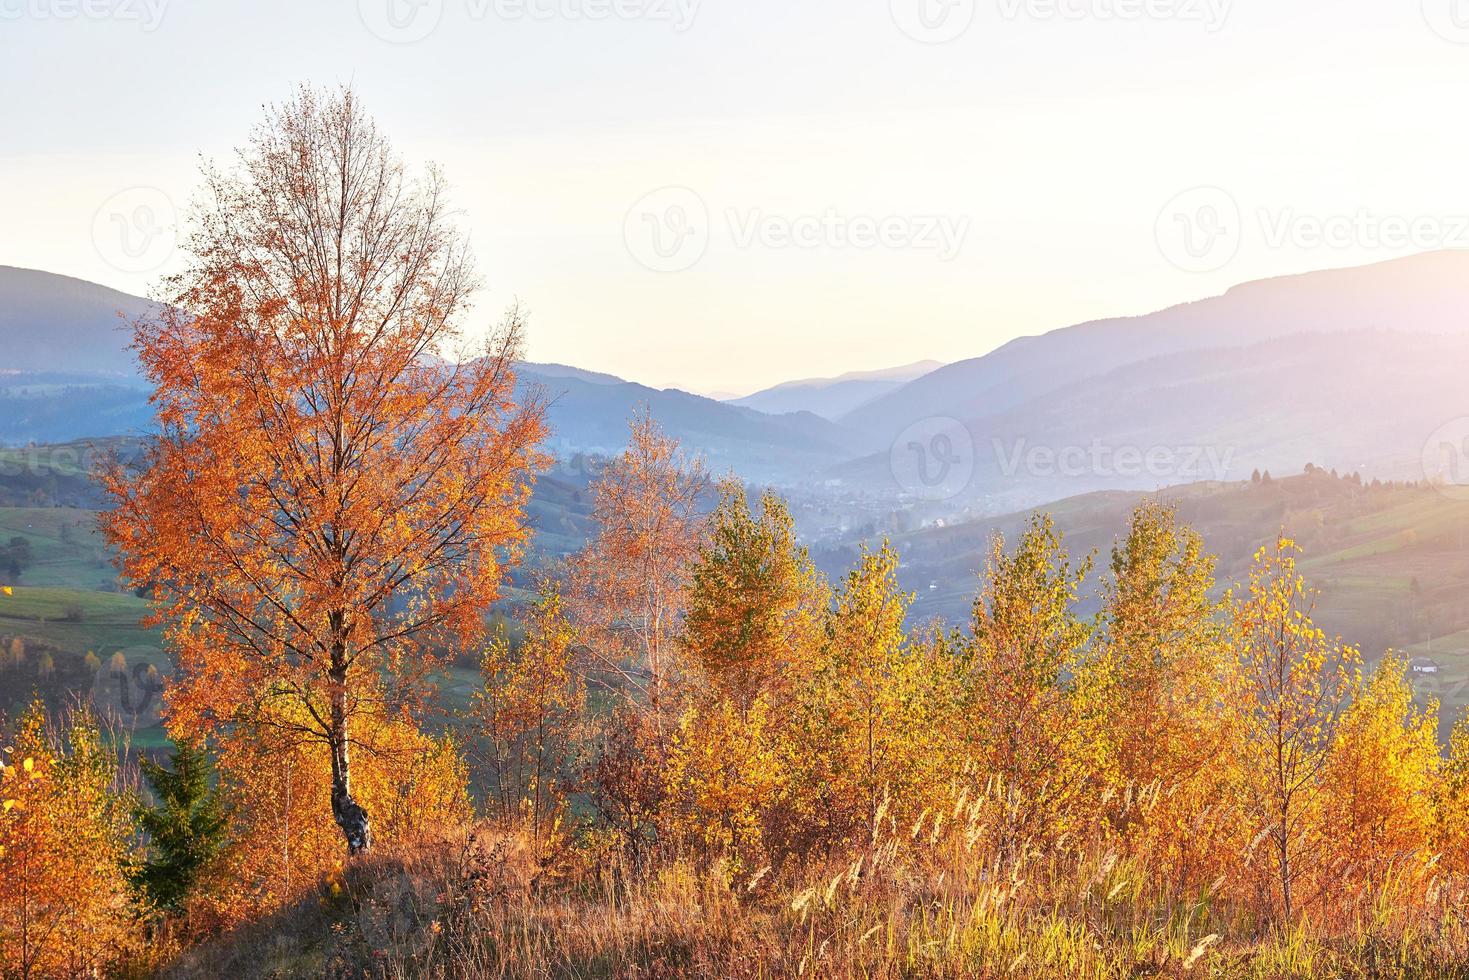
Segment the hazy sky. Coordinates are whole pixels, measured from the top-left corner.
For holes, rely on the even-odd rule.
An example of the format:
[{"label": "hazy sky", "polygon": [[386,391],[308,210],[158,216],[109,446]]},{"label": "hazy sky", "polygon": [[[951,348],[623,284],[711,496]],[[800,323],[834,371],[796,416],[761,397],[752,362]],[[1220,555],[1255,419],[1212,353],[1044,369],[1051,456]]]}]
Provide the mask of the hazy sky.
[{"label": "hazy sky", "polygon": [[353,83],[408,161],[444,166],[489,286],[476,313],[486,321],[516,297],[533,313],[530,354],[662,385],[744,392],[782,379],[981,354],[1011,338],[1099,316],[1140,313],[1269,275],[1375,261],[1437,246],[1469,247],[1469,0],[924,0],[0,0],[0,262],[66,273],[139,293],[178,260],[169,226],[194,189],[199,155],[220,156],[242,141],[265,103],[286,97],[295,82]]}]

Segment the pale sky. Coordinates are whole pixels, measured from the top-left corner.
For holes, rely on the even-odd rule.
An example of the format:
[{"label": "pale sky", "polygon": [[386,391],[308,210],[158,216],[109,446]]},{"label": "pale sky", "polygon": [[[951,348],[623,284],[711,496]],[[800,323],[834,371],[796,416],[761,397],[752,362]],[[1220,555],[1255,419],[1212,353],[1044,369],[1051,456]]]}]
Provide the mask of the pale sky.
[{"label": "pale sky", "polygon": [[1434,247],[1469,247],[1469,2],[1461,0],[603,0],[0,0],[0,263],[47,269],[139,293],[180,261],[166,224],[196,186],[198,154],[219,157],[244,140],[263,103],[286,98],[294,84],[352,82],[409,163],[444,167],[488,286],[476,313],[485,323],[516,297],[533,312],[529,355],[697,391],[747,391],[782,380],[983,354],[1011,338],[1101,316],[1146,312],[1263,276],[1375,261]]}]

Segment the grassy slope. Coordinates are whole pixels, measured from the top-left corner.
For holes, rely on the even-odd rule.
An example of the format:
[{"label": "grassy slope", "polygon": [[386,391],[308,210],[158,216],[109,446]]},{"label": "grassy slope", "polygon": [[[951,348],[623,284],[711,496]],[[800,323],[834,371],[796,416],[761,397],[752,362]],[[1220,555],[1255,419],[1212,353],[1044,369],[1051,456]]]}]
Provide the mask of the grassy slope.
[{"label": "grassy slope", "polygon": [[[0,640],[7,648],[19,636],[25,651],[23,660],[0,665],[0,711],[16,709],[37,695],[56,708],[75,696],[90,696],[134,727],[133,743],[144,748],[161,745],[164,737],[157,716],[157,693],[140,672],[150,665],[164,676],[170,667],[157,631],[143,629],[139,622],[147,611],[146,601],[115,588],[115,574],[95,530],[95,512],[69,508],[6,508],[0,508],[0,541],[19,536],[29,539],[36,564],[26,568],[12,596],[0,597]],[[102,678],[84,661],[89,651],[108,664],[120,652],[128,668],[123,689],[112,679]]]}]

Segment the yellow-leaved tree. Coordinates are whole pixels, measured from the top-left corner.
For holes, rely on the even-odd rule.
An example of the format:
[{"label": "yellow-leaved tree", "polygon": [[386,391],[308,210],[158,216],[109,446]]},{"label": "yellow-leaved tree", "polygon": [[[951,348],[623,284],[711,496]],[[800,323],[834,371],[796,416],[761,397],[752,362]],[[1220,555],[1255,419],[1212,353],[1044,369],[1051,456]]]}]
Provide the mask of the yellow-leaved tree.
[{"label": "yellow-leaved tree", "polygon": [[[261,724],[226,730],[219,740],[218,770],[223,794],[231,815],[229,840],[208,881],[202,882],[191,912],[201,924],[227,926],[278,908],[316,889],[342,867],[340,830],[332,819],[330,805],[331,750],[319,740],[302,734],[303,721],[284,713],[303,709],[283,703],[275,709],[283,713],[276,725],[261,715]],[[409,718],[362,712],[353,730],[358,766],[353,780],[364,806],[371,806],[378,840],[392,849],[445,836],[472,818],[467,769],[454,738],[425,735]]]},{"label": "yellow-leaved tree", "polygon": [[1035,516],[1010,553],[1000,535],[995,535],[984,585],[974,604],[969,633],[960,651],[961,699],[954,714],[956,741],[975,766],[996,805],[1010,812],[995,824],[1001,828],[998,847],[1005,852],[1053,840],[1090,816],[1082,800],[1097,768],[1091,756],[1098,747],[1086,744],[1079,716],[1089,708],[1072,697],[1074,676],[1083,668],[1090,628],[1075,612],[1079,588],[1091,565],[1090,557],[1073,566],[1050,516]]},{"label": "yellow-leaved tree", "polygon": [[779,757],[796,696],[820,669],[824,655],[830,590],[796,541],[793,520],[784,502],[772,492],[763,495],[758,516],[750,511],[743,488],[734,481],[724,482],[709,537],[693,567],[680,645],[697,675],[697,686],[671,745],[665,779],[668,799],[667,829],[676,839],[696,842],[706,849],[728,851],[740,862],[762,860],[768,832],[784,838],[802,818],[791,810],[789,775]]},{"label": "yellow-leaved tree", "polygon": [[1437,739],[1438,707],[1435,701],[1420,709],[1415,703],[1405,658],[1390,652],[1380,661],[1368,679],[1353,682],[1349,704],[1338,726],[1322,776],[1331,843],[1330,888],[1325,891],[1334,907],[1350,911],[1355,903],[1375,903],[1384,887],[1400,888],[1395,898],[1401,901],[1428,883],[1433,855],[1434,797],[1442,761]]},{"label": "yellow-leaved tree", "polygon": [[907,816],[909,810],[922,807],[920,789],[926,764],[932,757],[932,704],[924,687],[926,661],[910,649],[904,623],[914,595],[900,591],[897,583],[898,555],[885,541],[876,552],[863,548],[857,567],[847,574],[836,593],[823,665],[799,697],[784,750],[794,781],[803,791],[796,794],[805,827],[792,835],[809,838],[806,844],[847,842],[869,838],[884,799],[891,801],[887,812]]},{"label": "yellow-leaved tree", "polygon": [[466,714],[471,733],[472,755],[485,783],[490,811],[505,823],[524,821],[539,852],[550,838],[564,811],[564,786],[574,745],[573,736],[585,708],[585,688],[572,662],[578,634],[567,618],[561,593],[553,583],[545,583],[535,606],[529,612],[524,641],[515,649],[506,636],[497,636],[483,654],[480,665],[481,683]]},{"label": "yellow-leaved tree", "polygon": [[713,696],[729,700],[744,712],[761,696],[779,699],[814,674],[820,663],[829,590],[809,559],[806,549],[797,545],[793,519],[784,501],[771,491],[761,495],[759,515],[751,513],[742,484],[730,479],[720,484],[720,501],[712,518],[711,531],[693,566],[681,641],[682,648],[701,673]]},{"label": "yellow-leaved tree", "polygon": [[0,770],[0,975],[27,978],[69,978],[109,974],[138,944],[127,879],[132,834],[131,801],[119,788],[117,759],[89,712],[77,709],[58,725],[49,725],[43,707],[37,702],[26,710],[7,739]]},{"label": "yellow-leaved tree", "polygon": [[1195,531],[1179,524],[1174,509],[1147,502],[1134,511],[1126,537],[1113,549],[1109,575],[1104,581],[1096,656],[1081,674],[1078,697],[1094,700],[1094,710],[1084,718],[1090,742],[1106,750],[1098,760],[1105,776],[1106,810],[1115,829],[1133,846],[1146,851],[1154,868],[1176,892],[1208,885],[1237,852],[1235,809],[1230,804],[1231,771],[1237,755],[1229,715],[1220,710],[1230,667],[1219,614],[1221,605],[1209,595],[1214,587],[1214,562]]},{"label": "yellow-leaved tree", "polygon": [[1320,896],[1332,840],[1325,806],[1329,803],[1323,773],[1331,754],[1333,736],[1360,668],[1360,655],[1354,648],[1328,638],[1312,621],[1315,595],[1298,570],[1296,544],[1282,535],[1273,548],[1262,548],[1255,557],[1247,593],[1235,604],[1232,636],[1240,662],[1233,702],[1241,714],[1243,730],[1243,793],[1257,849],[1252,856],[1259,903],[1287,923]]},{"label": "yellow-leaved tree", "polygon": [[1458,874],[1469,875],[1469,709],[1453,725],[1446,757],[1443,761],[1435,788],[1435,821],[1434,848],[1441,856],[1446,870]]}]

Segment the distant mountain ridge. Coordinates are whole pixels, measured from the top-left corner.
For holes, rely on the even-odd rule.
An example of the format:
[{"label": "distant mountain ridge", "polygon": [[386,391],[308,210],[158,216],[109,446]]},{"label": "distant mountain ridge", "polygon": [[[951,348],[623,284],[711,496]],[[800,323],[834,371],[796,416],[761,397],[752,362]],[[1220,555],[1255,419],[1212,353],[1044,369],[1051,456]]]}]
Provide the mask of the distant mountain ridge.
[{"label": "distant mountain ridge", "polygon": [[129,347],[129,322],[154,310],[155,303],[70,276],[0,265],[0,444],[63,441],[86,435],[130,434],[144,431],[153,418],[147,389]]},{"label": "distant mountain ridge", "polygon": [[[1150,489],[1207,478],[1242,479],[1258,466],[1293,472],[1308,461],[1395,478],[1423,479],[1426,445],[1437,430],[1469,415],[1461,378],[1469,356],[1469,252],[1437,252],[1351,269],[1332,270],[1248,283],[1217,296],[1142,316],[1096,321],[1012,341],[988,355],[943,367],[840,418],[840,422],[900,451],[936,431],[964,443],[959,462],[974,474],[946,504],[995,513],[1095,490]],[[837,467],[833,476],[858,486],[895,482],[889,452]],[[1153,453],[1160,464],[1118,466],[1095,458],[1121,452],[1131,460]],[[897,492],[921,492],[923,487],[893,487]]]},{"label": "distant mountain ridge", "polygon": [[125,383],[137,379],[137,363],[128,349],[128,322],[156,308],[150,301],[77,278],[10,266],[0,266],[0,373],[29,372],[52,372],[103,375]]},{"label": "distant mountain ridge", "polygon": [[531,372],[544,379],[574,379],[594,384],[611,385],[618,385],[626,383],[624,379],[609,374],[586,370],[563,364],[553,363],[521,362],[519,370]]},{"label": "distant mountain ridge", "polygon": [[1240,284],[1223,294],[1143,315],[1097,320],[1013,340],[987,355],[946,365],[856,409],[837,420],[881,439],[890,439],[914,421],[939,415],[967,421],[1014,408],[1036,397],[1128,364],[1175,352],[1242,346],[1293,334],[1341,332],[1377,328],[1446,334],[1469,329],[1469,251],[1450,250],[1423,254],[1362,267],[1311,272]]},{"label": "distant mountain ridge", "polygon": [[850,372],[834,377],[805,379],[786,382],[741,398],[727,399],[730,403],[772,414],[807,411],[831,420],[836,420],[878,397],[925,375],[942,366],[942,361],[925,360],[888,369]]},{"label": "distant mountain ridge", "polygon": [[[0,267],[0,443],[58,442],[87,437],[140,435],[151,429],[153,414],[146,385],[128,348],[127,322],[155,308],[149,301],[77,279],[36,270]],[[548,401],[552,434],[548,445],[560,456],[617,453],[626,444],[628,419],[643,405],[692,451],[704,453],[715,470],[734,470],[752,479],[786,483],[811,478],[823,468],[875,448],[856,434],[810,413],[768,414],[671,389],[656,390],[611,375],[566,365],[526,362],[517,366],[521,390],[537,389]]]},{"label": "distant mountain ridge", "polygon": [[671,388],[660,390],[620,379],[588,380],[578,372],[527,363],[518,367],[518,382],[524,387],[535,386],[548,401],[549,447],[562,458],[581,453],[614,455],[627,443],[629,417],[646,406],[665,431],[679,439],[689,451],[703,454],[715,471],[732,470],[754,481],[791,482],[814,479],[824,468],[875,448],[858,434],[806,411],[771,415]]},{"label": "distant mountain ridge", "polygon": [[[793,382],[729,403],[560,364],[521,364],[521,384],[547,396],[553,434],[547,446],[560,457],[617,452],[625,443],[627,419],[643,405],[690,450],[706,455],[715,471],[733,470],[748,479],[899,507],[918,496],[936,513],[1012,510],[1092,490],[1153,488],[1205,478],[1240,479],[1259,466],[1292,473],[1307,461],[1371,475],[1420,478],[1430,438],[1447,424],[1469,419],[1461,380],[1469,351],[1469,252],[1452,251],[1242,284],[1223,294],[1144,315],[1098,320],[1012,341],[989,354],[929,370],[927,361],[888,371]],[[117,311],[133,316],[148,309],[148,301],[62,276],[0,267],[0,442],[49,441],[146,432],[152,412],[132,367]],[[895,459],[916,449],[969,469],[960,487],[936,500],[898,475]],[[1106,468],[1088,457],[1096,452],[1173,455],[1169,466]],[[1059,452],[1082,464],[1047,462]],[[1192,453],[1195,469],[1176,462]]]}]

